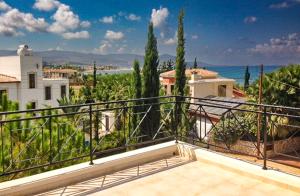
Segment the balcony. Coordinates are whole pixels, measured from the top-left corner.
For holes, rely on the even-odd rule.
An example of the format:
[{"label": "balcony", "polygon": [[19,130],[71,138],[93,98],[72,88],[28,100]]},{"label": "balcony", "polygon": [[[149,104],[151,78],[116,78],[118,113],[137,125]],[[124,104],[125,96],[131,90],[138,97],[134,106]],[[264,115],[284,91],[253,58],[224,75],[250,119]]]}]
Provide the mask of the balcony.
[{"label": "balcony", "polygon": [[[154,195],[167,194],[180,194],[189,193],[197,195],[202,193],[231,195],[237,193],[260,194],[270,192],[278,194],[282,193],[295,194],[300,191],[300,184],[298,164],[298,146],[299,130],[297,126],[299,108],[294,108],[253,104],[231,99],[227,100],[220,98],[200,98],[168,96],[164,97],[88,104],[42,109],[1,113],[1,160],[0,165],[1,181],[7,181],[0,184],[0,194],[21,194],[63,195],[102,194],[106,195],[150,193]],[[261,132],[259,136],[254,134],[258,128]],[[294,175],[286,174],[293,171]]]}]

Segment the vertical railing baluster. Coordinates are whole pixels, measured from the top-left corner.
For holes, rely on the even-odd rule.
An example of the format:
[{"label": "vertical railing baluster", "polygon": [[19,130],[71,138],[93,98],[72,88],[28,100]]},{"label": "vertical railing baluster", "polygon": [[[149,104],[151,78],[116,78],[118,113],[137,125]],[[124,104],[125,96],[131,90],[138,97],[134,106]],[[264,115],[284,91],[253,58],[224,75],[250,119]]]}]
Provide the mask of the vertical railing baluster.
[{"label": "vertical railing baluster", "polygon": [[175,124],[174,122],[175,130],[175,142],[178,143],[178,99],[176,95],[175,100],[175,113],[174,111],[175,115]]},{"label": "vertical railing baluster", "polygon": [[2,166],[2,175],[5,171],[4,156],[4,145],[3,130],[3,124],[2,121],[0,127],[1,125],[1,150],[2,154],[1,152]]},{"label": "vertical railing baluster", "polygon": [[92,141],[92,123],[93,125],[92,118],[92,106],[90,103],[89,108],[89,122],[90,126],[89,130],[90,136],[90,147],[89,145],[90,151],[90,165],[93,165],[93,156]]},{"label": "vertical railing baluster", "polygon": [[126,148],[126,118],[125,120],[126,116],[126,111],[125,106],[126,108],[125,103],[122,104],[123,110],[123,127],[124,141],[124,145]]},{"label": "vertical railing baluster", "polygon": [[202,116],[201,111],[202,113],[202,109],[201,105],[199,106],[200,110],[200,115],[199,113],[200,118],[199,121],[200,121],[199,125],[200,124],[199,128],[200,132],[199,130],[200,142],[202,139]]},{"label": "vertical railing baluster", "polygon": [[263,157],[264,155],[263,169],[266,170],[267,168],[267,162],[266,164],[267,158],[267,121],[266,110],[266,106],[264,106],[263,111],[263,125],[264,141],[264,153]]},{"label": "vertical railing baluster", "polygon": [[10,148],[11,162],[11,166],[13,169],[14,165],[14,161],[13,158],[14,160],[13,153],[13,140],[12,131],[10,128],[9,132],[10,130],[10,144],[11,148]]},{"label": "vertical railing baluster", "polygon": [[61,126],[59,123],[57,131],[57,148],[58,158],[59,160],[58,161],[62,160],[61,159],[61,151],[60,147],[61,149],[60,144],[60,132]]},{"label": "vertical railing baluster", "polygon": [[49,138],[50,136],[49,141],[50,139],[49,143],[50,147],[50,152],[49,156],[50,158],[49,163],[52,164],[53,153],[52,138],[52,111],[49,118]]}]

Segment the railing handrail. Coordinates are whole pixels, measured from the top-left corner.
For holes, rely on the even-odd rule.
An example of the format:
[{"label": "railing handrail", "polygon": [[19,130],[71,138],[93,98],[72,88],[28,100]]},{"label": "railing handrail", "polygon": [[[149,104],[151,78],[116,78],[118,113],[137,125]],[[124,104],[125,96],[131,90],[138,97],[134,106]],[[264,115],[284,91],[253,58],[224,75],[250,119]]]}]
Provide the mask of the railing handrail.
[{"label": "railing handrail", "polygon": [[[80,107],[99,106],[103,105],[116,104],[116,103],[121,104],[133,102],[149,100],[158,99],[177,98],[179,97],[187,99],[196,99],[199,101],[208,101],[226,103],[238,104],[251,106],[262,107],[278,109],[283,109],[295,111],[300,112],[300,108],[296,107],[283,106],[279,105],[261,104],[254,103],[250,102],[242,102],[236,101],[222,100],[211,98],[192,97],[190,96],[179,96],[172,95],[168,96],[161,96],[157,97],[141,98],[137,99],[119,100],[109,101],[103,102],[89,103],[70,105],[61,106],[55,107],[51,107],[35,109],[22,110],[14,111],[10,111],[0,112],[0,116],[3,115],[16,114],[25,113],[38,112],[56,110],[69,108]],[[224,106],[219,106],[225,109],[232,109],[232,108]],[[213,107],[213,103],[209,106]],[[202,102],[201,105],[205,105]],[[195,104],[197,103],[192,103]]]}]

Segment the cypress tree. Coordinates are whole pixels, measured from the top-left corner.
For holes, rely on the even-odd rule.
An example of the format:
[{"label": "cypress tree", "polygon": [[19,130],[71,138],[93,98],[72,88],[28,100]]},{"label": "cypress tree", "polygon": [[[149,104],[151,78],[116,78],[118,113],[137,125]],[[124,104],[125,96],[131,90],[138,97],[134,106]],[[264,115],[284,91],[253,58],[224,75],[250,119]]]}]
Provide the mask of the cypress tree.
[{"label": "cypress tree", "polygon": [[[133,75],[133,79],[134,95],[134,99],[138,99],[141,98],[142,90],[142,80],[141,82],[140,68],[139,63],[136,59],[133,64],[133,70],[134,68]],[[133,129],[135,129],[137,125],[137,123],[139,119],[139,114],[138,114],[140,110],[141,102],[136,100],[135,105],[139,107],[133,107],[133,110],[132,110],[134,114],[132,116],[132,121]]]},{"label": "cypress tree", "polygon": [[197,69],[198,65],[197,64],[197,58],[195,57],[193,68],[196,69]]},{"label": "cypress tree", "polygon": [[250,76],[249,68],[247,65],[246,67],[244,81],[244,90],[247,90],[249,86],[249,82]]},{"label": "cypress tree", "polygon": [[93,74],[93,87],[95,91],[97,83],[97,77],[96,79],[97,75],[97,72],[96,63],[94,60]]},{"label": "cypress tree", "polygon": [[184,14],[183,10],[181,10],[178,19],[178,32],[177,36],[178,40],[176,54],[176,74],[175,79],[176,77],[175,87],[176,91],[176,95],[183,96],[184,96],[184,91],[186,80],[185,72],[186,68],[185,57],[185,50],[184,43],[185,45],[184,33],[183,22]]},{"label": "cypress tree", "polygon": [[[159,79],[159,75],[157,70],[159,63],[159,57],[157,47],[157,41],[153,31],[153,25],[151,21],[148,30],[148,39],[145,50],[145,55],[143,71],[143,78],[144,76],[142,94],[143,98],[155,97],[159,97],[159,85],[160,87]],[[156,104],[160,101],[157,99],[153,99],[149,100],[145,100],[143,104],[154,104],[149,112],[146,117],[143,121],[141,125],[141,130],[143,135],[148,135],[146,136],[151,137],[157,130],[159,126],[160,122],[160,116],[159,105]],[[150,105],[148,105],[143,108],[147,111]]]},{"label": "cypress tree", "polygon": [[184,29],[183,24],[184,14],[183,10],[181,10],[178,17],[178,28],[177,33],[178,31],[177,37],[177,41],[178,41],[177,45],[176,54],[176,65],[175,69],[176,71],[175,80],[176,78],[175,85],[175,94],[180,97],[176,97],[175,119],[175,122],[180,124],[175,125],[181,125],[181,114],[182,112],[181,107],[181,103],[180,102],[184,100],[184,98],[180,96],[184,96],[185,86],[186,80],[185,69],[186,71],[185,54],[185,49],[184,45],[185,45],[184,33]]}]

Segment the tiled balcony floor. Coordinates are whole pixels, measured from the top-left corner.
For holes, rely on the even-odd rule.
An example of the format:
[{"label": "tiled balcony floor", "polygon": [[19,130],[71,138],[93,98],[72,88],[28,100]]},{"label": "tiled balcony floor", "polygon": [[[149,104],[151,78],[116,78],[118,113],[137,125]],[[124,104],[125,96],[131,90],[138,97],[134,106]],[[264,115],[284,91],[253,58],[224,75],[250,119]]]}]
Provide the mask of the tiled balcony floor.
[{"label": "tiled balcony floor", "polygon": [[106,195],[110,196],[119,195],[125,196],[126,195],[181,195],[265,195],[276,195],[280,196],[295,195],[300,195],[300,194],[286,189],[244,176],[222,169],[218,167],[197,161],[191,162],[176,156],[170,158],[150,163],[111,174],[80,183],[55,190],[42,194],[43,195]]}]

